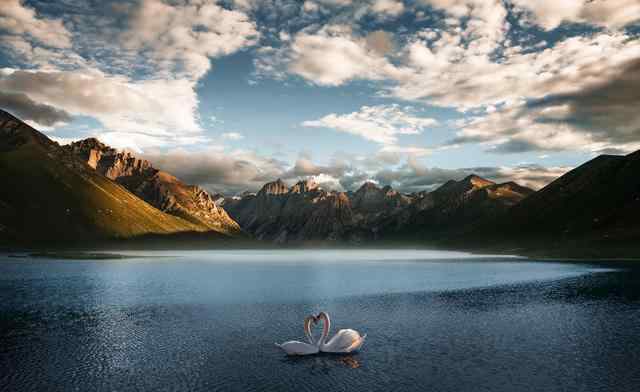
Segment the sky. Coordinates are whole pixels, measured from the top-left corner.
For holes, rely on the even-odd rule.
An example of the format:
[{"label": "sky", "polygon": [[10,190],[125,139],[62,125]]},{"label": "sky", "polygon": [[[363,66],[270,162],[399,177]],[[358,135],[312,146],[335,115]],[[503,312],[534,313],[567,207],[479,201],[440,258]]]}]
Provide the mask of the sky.
[{"label": "sky", "polygon": [[638,0],[223,0],[0,0],[0,106],[62,144],[93,136],[114,147],[130,150],[186,181],[226,195],[258,190],[265,182],[280,178],[290,183],[310,176],[327,189],[354,190],[367,180],[409,192],[433,188],[450,179],[460,179],[472,173],[497,181],[513,180],[536,189],[599,154],[624,154],[640,149],[640,4]]}]

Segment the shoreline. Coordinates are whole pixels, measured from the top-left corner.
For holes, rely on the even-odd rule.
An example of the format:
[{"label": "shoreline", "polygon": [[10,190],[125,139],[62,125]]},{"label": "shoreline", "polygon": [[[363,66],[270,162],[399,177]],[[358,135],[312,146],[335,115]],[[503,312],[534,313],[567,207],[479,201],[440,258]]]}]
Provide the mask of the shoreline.
[{"label": "shoreline", "polygon": [[296,246],[268,246],[264,247],[254,246],[248,246],[226,247],[194,247],[132,248],[106,249],[98,247],[94,248],[53,249],[47,250],[22,248],[4,249],[0,248],[0,253],[9,258],[21,259],[23,258],[42,259],[83,260],[123,260],[137,258],[150,258],[169,257],[160,255],[133,255],[120,252],[168,251],[257,251],[378,251],[382,250],[389,251],[419,251],[452,252],[466,253],[473,256],[469,260],[483,261],[477,259],[496,257],[502,258],[523,259],[528,261],[581,263],[586,262],[606,263],[625,262],[640,262],[640,257],[626,256],[567,256],[550,254],[544,255],[526,252],[510,252],[506,250],[500,251],[493,249],[468,249],[421,246],[362,246],[358,247],[352,246],[324,246],[318,247]]}]

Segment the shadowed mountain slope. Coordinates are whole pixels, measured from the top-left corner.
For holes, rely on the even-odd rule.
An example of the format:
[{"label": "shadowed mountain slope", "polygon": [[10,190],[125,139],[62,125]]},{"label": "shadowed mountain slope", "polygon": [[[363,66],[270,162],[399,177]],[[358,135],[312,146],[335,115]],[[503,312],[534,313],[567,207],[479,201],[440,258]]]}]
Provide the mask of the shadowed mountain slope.
[{"label": "shadowed mountain slope", "polygon": [[593,249],[599,247],[617,247],[623,250],[630,247],[640,248],[640,151],[625,156],[601,155],[567,173],[510,209],[507,214],[500,219],[484,226],[474,233],[474,237],[488,243],[510,243],[517,246],[538,248],[543,245],[550,247],[583,246]]},{"label": "shadowed mountain slope", "polygon": [[394,231],[387,234],[395,239],[428,240],[432,241],[452,237],[456,237],[471,230],[478,224],[487,220],[495,219],[504,214],[513,206],[530,196],[535,191],[512,182],[498,184],[475,175],[471,175],[459,181],[450,180],[432,192],[422,192],[413,195],[414,201],[405,213],[403,221],[393,223],[392,227]]}]

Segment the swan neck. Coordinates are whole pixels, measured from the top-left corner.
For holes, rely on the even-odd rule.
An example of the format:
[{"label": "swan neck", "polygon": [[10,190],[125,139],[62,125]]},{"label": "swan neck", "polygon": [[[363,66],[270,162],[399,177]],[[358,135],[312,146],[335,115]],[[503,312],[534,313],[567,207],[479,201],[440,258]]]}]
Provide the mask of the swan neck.
[{"label": "swan neck", "polygon": [[323,312],[321,312],[320,316],[323,320],[323,329],[321,338],[318,341],[318,346],[322,346],[325,344],[326,340],[328,337],[330,329],[330,319],[327,313]]},{"label": "swan neck", "polygon": [[310,344],[314,344],[313,336],[312,336],[310,328],[311,318],[312,317],[306,317],[304,321],[304,329],[305,335],[307,338]]}]

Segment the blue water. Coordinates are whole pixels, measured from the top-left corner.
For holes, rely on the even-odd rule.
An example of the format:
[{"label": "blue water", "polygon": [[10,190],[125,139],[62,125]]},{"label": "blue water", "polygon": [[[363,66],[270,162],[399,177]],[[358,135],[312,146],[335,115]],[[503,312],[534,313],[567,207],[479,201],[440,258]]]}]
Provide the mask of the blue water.
[{"label": "blue water", "polygon": [[[133,258],[117,260],[71,260],[0,257],[0,390],[23,391],[98,391],[333,390],[356,391],[424,390],[447,391],[639,391],[640,387],[640,270],[635,263],[573,263],[532,261],[513,257],[477,256],[451,252],[380,250],[289,250],[267,251],[121,252]],[[322,310],[331,314],[334,328],[353,328],[369,335],[361,352],[345,356],[325,355],[288,359],[273,343],[303,338],[302,321],[305,316]]]}]

